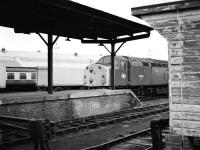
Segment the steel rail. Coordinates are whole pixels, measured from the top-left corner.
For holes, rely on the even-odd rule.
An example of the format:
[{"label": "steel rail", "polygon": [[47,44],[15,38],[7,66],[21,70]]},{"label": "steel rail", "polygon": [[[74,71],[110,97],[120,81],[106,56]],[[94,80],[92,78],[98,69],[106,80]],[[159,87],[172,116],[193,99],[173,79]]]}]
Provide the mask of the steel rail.
[{"label": "steel rail", "polygon": [[27,132],[31,131],[30,130],[26,128],[15,125],[8,123],[0,122],[0,129],[3,128],[4,130],[4,128],[13,130],[17,130]]},{"label": "steel rail", "polygon": [[[120,146],[123,146],[121,145],[117,145],[119,144],[128,142],[130,140],[137,139],[144,136],[144,135],[151,136],[152,132],[152,129],[150,128],[148,128],[134,133],[132,133],[128,135],[122,136],[124,137],[114,139],[97,145],[89,147],[82,149],[80,150],[102,150],[111,148],[111,149],[115,148],[120,150]],[[145,146],[149,146],[146,148],[143,149],[145,150],[151,150],[153,149],[153,145],[151,144],[138,144],[137,142],[135,143],[137,146],[141,145],[141,147]],[[134,145],[134,141],[133,144],[131,141],[132,145]],[[165,119],[169,119],[168,117]],[[117,148],[118,146],[119,146],[119,148]],[[165,126],[164,128],[166,128]],[[115,145],[116,147],[114,147]],[[121,149],[123,149],[122,147]]]},{"label": "steel rail", "polygon": [[9,116],[0,116],[0,120],[3,121],[17,122],[20,123],[29,123],[31,120],[30,119],[20,118]]},{"label": "steel rail", "polygon": [[26,143],[31,141],[31,138],[29,137],[23,137],[25,138],[14,139],[16,140],[4,142],[0,144],[0,150],[2,148],[3,150],[4,147],[12,145],[12,146]]},{"label": "steel rail", "polygon": [[108,142],[107,142],[94,146],[83,149],[81,150],[98,150],[107,148],[115,145],[120,143],[121,142],[128,140],[129,140],[138,136],[144,135],[150,132],[152,130],[150,128],[143,130],[126,136],[123,136],[125,137],[115,139]]},{"label": "steel rail", "polygon": [[[85,118],[79,118],[72,120],[63,121],[55,122],[51,122],[51,126],[55,126],[55,134],[58,135],[65,133],[74,132],[83,129],[89,128],[93,128],[99,126],[116,122],[124,121],[125,120],[132,119],[145,116],[150,115],[153,113],[157,113],[163,111],[167,111],[169,110],[168,105],[168,103],[164,103],[160,104],[147,106],[140,108],[135,108],[126,110],[118,111],[120,112],[115,112],[108,114],[94,116],[90,116]],[[9,129],[26,133],[29,132],[29,129],[18,125],[18,123],[21,124],[21,123],[26,124],[30,123],[31,120],[20,118],[4,116],[0,116],[0,128],[2,128]],[[11,141],[7,141],[1,144],[0,145],[1,146],[3,146],[11,144],[23,143],[27,141],[30,141],[30,137],[26,136],[28,137],[15,137],[15,139]]]},{"label": "steel rail", "polygon": [[113,114],[110,116],[106,115],[104,119],[101,115],[99,119],[98,117],[92,119],[84,118],[83,122],[80,121],[82,120],[71,120],[70,122],[66,122],[62,125],[63,124],[57,124],[57,128],[56,135],[60,135],[60,134],[72,132],[80,130],[86,128],[92,128],[103,125],[108,124],[114,123],[137,118],[142,117],[143,117],[154,114],[156,113],[169,111],[169,107],[166,105],[159,105],[162,106],[166,106],[164,107],[158,108],[158,105],[155,105],[155,107],[148,107],[150,108],[146,110],[142,109],[144,110],[141,112],[128,112],[125,114],[120,114],[120,112],[114,114],[117,116],[113,116]]},{"label": "steel rail", "polygon": [[127,112],[134,111],[134,112],[137,111],[142,111],[146,109],[152,108],[153,107],[157,107],[162,105],[163,107],[169,105],[168,101],[167,103],[163,103],[154,105],[151,105],[143,107],[132,108],[118,111],[117,112],[113,112],[108,114],[102,114],[93,116],[89,116],[84,118],[83,117],[74,119],[72,120],[61,121],[53,122],[51,122],[55,124],[64,123],[70,123],[72,121],[82,121],[86,119],[89,120],[89,119],[104,118],[107,116],[115,115],[121,113],[119,114],[124,114],[122,113],[126,114]]}]

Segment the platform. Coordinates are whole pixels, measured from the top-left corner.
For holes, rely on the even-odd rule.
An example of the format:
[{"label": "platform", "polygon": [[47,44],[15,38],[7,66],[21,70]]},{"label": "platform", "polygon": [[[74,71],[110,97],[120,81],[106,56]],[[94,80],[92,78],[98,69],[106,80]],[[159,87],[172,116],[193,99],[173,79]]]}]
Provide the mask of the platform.
[{"label": "platform", "polygon": [[41,92],[39,91],[35,92],[31,92],[21,93],[23,92],[15,93],[5,93],[0,95],[0,112],[2,115],[18,117],[22,118],[35,119],[48,119],[52,121],[65,120],[102,114],[109,113],[121,110],[135,107],[139,107],[142,105],[140,101],[131,90],[117,90],[101,89],[96,90],[80,90],[64,91],[56,92],[50,95],[46,92]]}]

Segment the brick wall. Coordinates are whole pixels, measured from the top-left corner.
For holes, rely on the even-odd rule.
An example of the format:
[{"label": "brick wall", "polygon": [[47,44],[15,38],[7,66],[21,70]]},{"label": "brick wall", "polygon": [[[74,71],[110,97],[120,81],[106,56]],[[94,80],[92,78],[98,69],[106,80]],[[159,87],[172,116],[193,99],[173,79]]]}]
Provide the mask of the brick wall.
[{"label": "brick wall", "polygon": [[174,134],[169,134],[165,136],[166,143],[165,148],[165,150],[199,150],[200,146],[200,138],[187,136],[183,136]]},{"label": "brick wall", "polygon": [[52,121],[72,119],[73,118],[83,117],[102,114],[108,113],[134,107],[140,105],[138,101],[134,97],[133,93],[131,91],[127,91],[123,92],[122,89],[120,93],[120,91],[113,92],[109,91],[103,92],[81,92],[67,95],[66,97],[64,92],[61,95],[41,96],[36,95],[30,98],[21,97],[16,100],[15,98],[10,98],[2,100],[3,103],[0,106],[0,114],[5,115],[24,118],[38,119],[42,119],[46,118],[52,120]]}]

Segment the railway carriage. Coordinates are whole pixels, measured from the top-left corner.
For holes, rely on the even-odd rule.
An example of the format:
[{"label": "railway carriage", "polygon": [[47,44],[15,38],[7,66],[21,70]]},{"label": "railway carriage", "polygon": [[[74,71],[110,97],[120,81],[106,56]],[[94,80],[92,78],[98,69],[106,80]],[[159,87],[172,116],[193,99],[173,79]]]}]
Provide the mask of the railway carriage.
[{"label": "railway carriage", "polygon": [[36,87],[37,83],[37,81],[36,68],[28,67],[6,67],[6,87],[9,88],[16,88],[21,87],[25,88],[32,87]]},{"label": "railway carriage", "polygon": [[[149,58],[141,58],[122,56],[116,56],[114,61],[115,65],[115,87],[118,88],[130,88],[134,90],[137,95],[156,94],[167,93],[168,83],[168,66],[167,61],[151,59]],[[87,66],[84,71],[83,81],[85,86],[92,88],[102,87],[109,88],[111,83],[111,57],[109,56],[103,56],[97,63]]]}]

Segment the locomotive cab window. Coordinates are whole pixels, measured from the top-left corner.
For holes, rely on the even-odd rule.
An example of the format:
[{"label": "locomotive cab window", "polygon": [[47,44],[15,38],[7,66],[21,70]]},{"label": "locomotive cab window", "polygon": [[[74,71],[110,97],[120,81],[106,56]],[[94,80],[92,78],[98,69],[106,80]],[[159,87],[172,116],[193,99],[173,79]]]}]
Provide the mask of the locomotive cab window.
[{"label": "locomotive cab window", "polygon": [[120,64],[121,69],[122,69],[126,70],[127,68],[126,63],[123,61],[121,61]]},{"label": "locomotive cab window", "polygon": [[14,78],[14,73],[7,73],[7,79],[9,80],[13,80]]},{"label": "locomotive cab window", "polygon": [[103,64],[103,59],[105,58],[101,58],[97,63],[99,64]]},{"label": "locomotive cab window", "polygon": [[[102,58],[96,63],[99,64],[110,65],[111,63],[111,57],[107,56]],[[115,58],[114,62],[115,66],[118,66],[119,65],[117,60]]]},{"label": "locomotive cab window", "polygon": [[20,73],[20,80],[22,80],[26,79],[26,73]]},{"label": "locomotive cab window", "polygon": [[153,67],[157,67],[156,63],[152,63],[151,66]]},{"label": "locomotive cab window", "polygon": [[111,62],[110,57],[104,57],[104,64],[110,64]]},{"label": "locomotive cab window", "polygon": [[163,67],[167,67],[167,65],[166,64],[162,64]]}]

